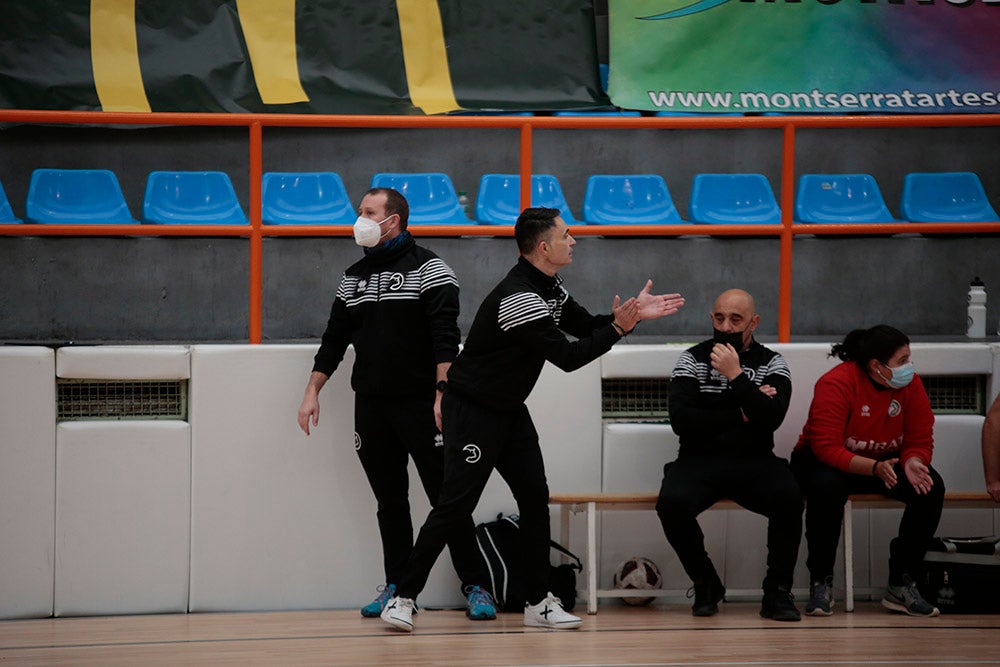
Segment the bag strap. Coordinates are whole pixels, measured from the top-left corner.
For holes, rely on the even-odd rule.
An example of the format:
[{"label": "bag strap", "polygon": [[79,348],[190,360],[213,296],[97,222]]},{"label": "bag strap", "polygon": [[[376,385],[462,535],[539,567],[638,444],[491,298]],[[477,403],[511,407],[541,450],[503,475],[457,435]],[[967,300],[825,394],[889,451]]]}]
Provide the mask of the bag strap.
[{"label": "bag strap", "polygon": [[553,549],[575,561],[575,569],[582,571],[582,564],[580,560],[577,556],[561,545],[553,540],[550,540],[550,547]]}]

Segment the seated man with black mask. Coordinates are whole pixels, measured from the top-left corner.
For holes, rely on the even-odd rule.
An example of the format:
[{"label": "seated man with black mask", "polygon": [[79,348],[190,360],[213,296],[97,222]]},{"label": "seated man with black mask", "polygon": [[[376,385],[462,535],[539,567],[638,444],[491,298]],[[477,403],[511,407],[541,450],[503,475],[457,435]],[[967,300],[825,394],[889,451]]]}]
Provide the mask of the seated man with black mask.
[{"label": "seated man with black mask", "polygon": [[715,302],[711,315],[715,337],[683,351],[671,375],[669,403],[670,422],[681,443],[677,460],[666,464],[656,509],[667,538],[693,583],[695,600],[692,611],[695,616],[709,616],[718,612],[718,603],[724,599],[725,588],[706,551],[697,516],[719,500],[729,498],[749,510],[767,517],[767,571],[763,581],[762,617],[784,621],[800,621],[800,614],[791,596],[792,579],[801,535],[803,501],[787,460],[774,455],[774,432],[781,425],[790,403],[791,385],[789,369],[783,357],[752,339],[760,320],[753,297],[742,289],[723,292]]}]

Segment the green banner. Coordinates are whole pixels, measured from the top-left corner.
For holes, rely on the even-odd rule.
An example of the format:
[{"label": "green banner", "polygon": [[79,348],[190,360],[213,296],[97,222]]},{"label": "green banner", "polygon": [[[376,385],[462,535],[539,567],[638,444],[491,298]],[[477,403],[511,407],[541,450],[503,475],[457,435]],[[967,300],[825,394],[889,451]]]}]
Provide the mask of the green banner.
[{"label": "green banner", "polygon": [[609,93],[615,105],[638,110],[679,112],[882,113],[996,113],[1000,108],[1000,4],[997,0],[682,0],[615,0],[609,3]]}]

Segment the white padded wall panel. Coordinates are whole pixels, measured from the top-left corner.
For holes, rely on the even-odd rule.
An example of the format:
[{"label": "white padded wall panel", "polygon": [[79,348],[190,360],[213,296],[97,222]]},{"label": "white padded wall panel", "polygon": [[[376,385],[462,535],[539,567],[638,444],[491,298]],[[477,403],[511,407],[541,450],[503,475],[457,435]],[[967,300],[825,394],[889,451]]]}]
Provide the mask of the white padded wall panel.
[{"label": "white padded wall panel", "polygon": [[546,362],[535,388],[526,402],[539,435],[550,491],[563,492],[598,491],[601,483],[601,427],[602,421],[600,360],[597,360],[571,373],[566,373]]},{"label": "white padded wall panel", "polygon": [[676,459],[679,446],[678,439],[669,424],[635,423],[609,423],[604,426],[603,475],[602,492],[627,493],[658,492],[662,481],[664,464]]},{"label": "white padded wall panel", "polygon": [[340,369],[321,391],[320,423],[308,438],[297,426],[296,416],[311,368],[316,346],[271,345],[221,346],[200,345],[192,347],[191,407],[192,443],[192,494],[191,611],[324,608],[370,600],[373,584],[381,581],[381,556],[374,519],[374,502],[353,448],[353,396],[348,383],[354,353],[349,350]]},{"label": "white padded wall panel", "polygon": [[62,347],[56,351],[57,376],[61,378],[120,380],[177,380],[190,378],[189,348],[182,346],[166,346],[137,345],[125,346]]},{"label": "white padded wall panel", "polygon": [[54,564],[55,469],[55,394],[54,383],[55,355],[50,348],[0,346],[0,564],[0,618],[45,617],[52,615]]},{"label": "white padded wall panel", "polygon": [[988,344],[980,343],[923,343],[913,342],[911,346],[911,356],[917,373],[921,375],[938,375],[989,374],[992,370],[992,353]]},{"label": "white padded wall panel", "polygon": [[792,393],[790,405],[782,424],[775,433],[775,453],[785,458],[789,458],[805,424],[816,381],[827,371],[835,366],[840,360],[826,356],[831,348],[829,343],[789,344],[774,344],[765,345],[783,355],[790,369],[792,380]]},{"label": "white padded wall panel", "polygon": [[57,428],[57,500],[56,523],[55,615],[67,615],[183,612],[187,611],[190,501],[190,426],[184,421],[133,421],[125,422],[65,422]]},{"label": "white padded wall panel", "polygon": [[652,378],[669,377],[681,353],[696,343],[696,341],[689,344],[672,344],[660,345],[638,344],[617,344],[600,359],[603,378]]},{"label": "white padded wall panel", "polygon": [[979,492],[985,489],[982,463],[981,436],[984,417],[977,415],[936,415],[934,427],[934,448],[932,456],[932,465],[942,476],[947,491]]}]

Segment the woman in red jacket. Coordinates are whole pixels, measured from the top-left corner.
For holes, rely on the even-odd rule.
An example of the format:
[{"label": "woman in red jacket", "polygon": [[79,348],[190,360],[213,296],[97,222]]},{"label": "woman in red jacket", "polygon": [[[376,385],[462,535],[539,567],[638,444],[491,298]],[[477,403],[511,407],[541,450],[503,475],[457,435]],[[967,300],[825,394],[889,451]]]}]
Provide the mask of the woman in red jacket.
[{"label": "woman in red jacket", "polygon": [[909,340],[902,332],[885,324],[852,331],[829,354],[844,361],[818,379],[807,420],[790,461],[806,501],[805,527],[808,550],[807,564],[811,581],[807,615],[831,615],[831,582],[845,503],[851,493],[880,493],[906,504],[897,536],[890,544],[889,580],[882,606],[916,616],[938,616],[938,610],[922,598],[915,584],[928,543],[936,531],[942,510],[944,487],[941,477],[931,466],[934,418],[926,391],[910,360]]}]

